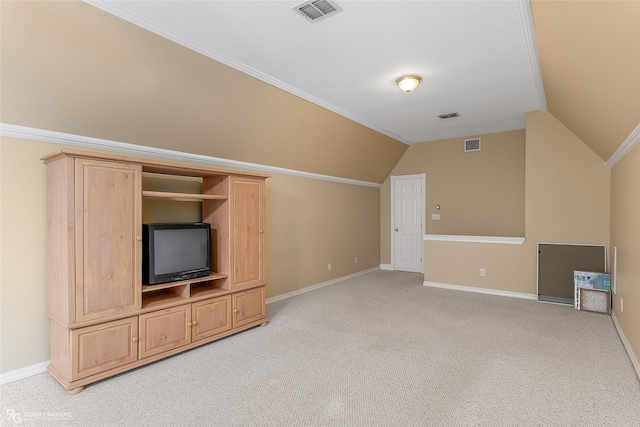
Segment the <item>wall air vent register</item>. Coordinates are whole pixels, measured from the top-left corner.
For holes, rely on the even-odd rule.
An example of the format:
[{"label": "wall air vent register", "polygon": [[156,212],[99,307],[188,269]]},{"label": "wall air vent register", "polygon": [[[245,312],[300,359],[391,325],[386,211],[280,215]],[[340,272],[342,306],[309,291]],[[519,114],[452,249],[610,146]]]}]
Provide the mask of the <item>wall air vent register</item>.
[{"label": "wall air vent register", "polygon": [[460,114],[457,112],[452,112],[448,113],[438,114],[437,117],[444,120],[444,119],[448,119],[460,117]]},{"label": "wall air vent register", "polygon": [[464,142],[464,152],[480,151],[481,147],[481,138],[475,138],[471,139],[466,139]]},{"label": "wall air vent register", "polygon": [[330,0],[309,0],[294,7],[293,10],[305,18],[308,22],[314,23],[328,17],[342,12],[342,9],[334,2]]}]

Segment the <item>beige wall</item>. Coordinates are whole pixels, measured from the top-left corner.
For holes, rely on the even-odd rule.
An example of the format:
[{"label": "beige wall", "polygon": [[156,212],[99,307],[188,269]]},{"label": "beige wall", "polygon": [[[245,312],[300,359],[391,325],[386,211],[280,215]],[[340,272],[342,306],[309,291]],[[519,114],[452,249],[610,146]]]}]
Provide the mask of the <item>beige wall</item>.
[{"label": "beige wall", "polygon": [[47,272],[47,201],[46,168],[39,159],[42,155],[55,150],[58,146],[46,143],[31,143],[2,137],[0,143],[2,213],[0,218],[2,234],[0,243],[2,255],[0,277],[1,308],[0,315],[1,338],[0,357],[0,373],[44,362],[49,359],[49,338]]},{"label": "beige wall", "polygon": [[[617,264],[616,293],[613,297],[613,307],[615,315],[638,360],[640,359],[640,194],[640,147],[636,147],[611,169],[611,244],[617,246]],[[621,300],[624,300],[624,311],[621,311]]]},{"label": "beige wall", "polygon": [[547,103],[550,112],[599,155],[606,162],[640,122],[640,1],[615,0],[599,1],[559,1],[533,0],[532,5],[533,17]]},{"label": "beige wall", "polygon": [[[425,217],[427,234],[444,234],[486,236],[524,236],[525,130],[511,131],[481,135],[481,151],[464,153],[464,137],[411,145],[392,171],[391,175],[406,175],[426,173],[426,206]],[[390,176],[381,187],[381,264],[390,263],[390,238],[391,221]],[[433,213],[439,213],[441,219],[437,221],[430,220]],[[436,204],[442,206],[439,211],[435,209]]]},{"label": "beige wall", "polygon": [[[379,267],[379,188],[356,186],[275,174],[267,183],[267,231],[266,248],[268,288],[267,296],[272,297],[367,269]],[[332,270],[328,271],[328,263],[332,263]]]},{"label": "beige wall", "polygon": [[[598,156],[549,113],[537,111],[527,114],[526,126],[525,241],[523,245],[510,245],[425,241],[425,281],[492,289],[510,292],[536,294],[536,251],[538,242],[609,244],[609,191],[610,173],[604,161]],[[479,277],[479,268],[486,268],[486,277]]]},{"label": "beige wall", "polygon": [[[379,263],[379,188],[338,183],[285,175],[275,175],[266,182],[266,252],[267,296],[272,297],[376,267]],[[0,218],[1,241],[0,312],[1,337],[0,372],[4,373],[49,360],[48,300],[47,293],[47,220],[46,167],[40,160],[41,156],[63,148],[61,145],[3,137],[0,141],[1,181],[2,204]],[[186,202],[187,210],[184,220],[199,220],[197,204]],[[328,262],[332,262],[332,271],[327,270]],[[150,220],[161,221],[166,218],[154,218]]]},{"label": "beige wall", "polygon": [[2,35],[1,87],[1,122],[49,130],[311,172],[381,183],[408,146],[400,142],[240,72],[82,2],[74,1],[4,1],[0,3]]}]

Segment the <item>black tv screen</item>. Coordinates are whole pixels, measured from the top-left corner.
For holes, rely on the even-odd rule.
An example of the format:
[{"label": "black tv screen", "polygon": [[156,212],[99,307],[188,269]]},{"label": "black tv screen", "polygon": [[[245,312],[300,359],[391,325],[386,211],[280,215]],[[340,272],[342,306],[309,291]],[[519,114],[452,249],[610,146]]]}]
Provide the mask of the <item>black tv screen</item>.
[{"label": "black tv screen", "polygon": [[143,284],[157,284],[190,279],[211,274],[211,228],[209,223],[160,223],[160,224],[143,224]]}]

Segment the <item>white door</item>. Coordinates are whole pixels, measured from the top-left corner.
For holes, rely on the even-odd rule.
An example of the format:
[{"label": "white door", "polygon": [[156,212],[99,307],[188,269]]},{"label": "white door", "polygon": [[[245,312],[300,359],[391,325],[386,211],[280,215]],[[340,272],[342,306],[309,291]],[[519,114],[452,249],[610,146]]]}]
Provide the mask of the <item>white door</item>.
[{"label": "white door", "polygon": [[393,241],[394,245],[393,256],[394,270],[413,272],[423,272],[423,228],[422,224],[424,220],[423,207],[423,177],[395,177],[393,185],[394,194],[393,203]]}]

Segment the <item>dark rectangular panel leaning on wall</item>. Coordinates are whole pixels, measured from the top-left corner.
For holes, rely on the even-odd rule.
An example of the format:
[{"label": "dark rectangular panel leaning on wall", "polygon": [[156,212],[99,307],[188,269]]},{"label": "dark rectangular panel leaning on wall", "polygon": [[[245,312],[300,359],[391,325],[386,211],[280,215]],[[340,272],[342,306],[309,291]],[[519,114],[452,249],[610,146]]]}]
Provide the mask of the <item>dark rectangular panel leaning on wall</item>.
[{"label": "dark rectangular panel leaning on wall", "polygon": [[574,298],[574,282],[573,271],[606,272],[606,245],[586,245],[538,243],[538,301],[573,304]]}]

